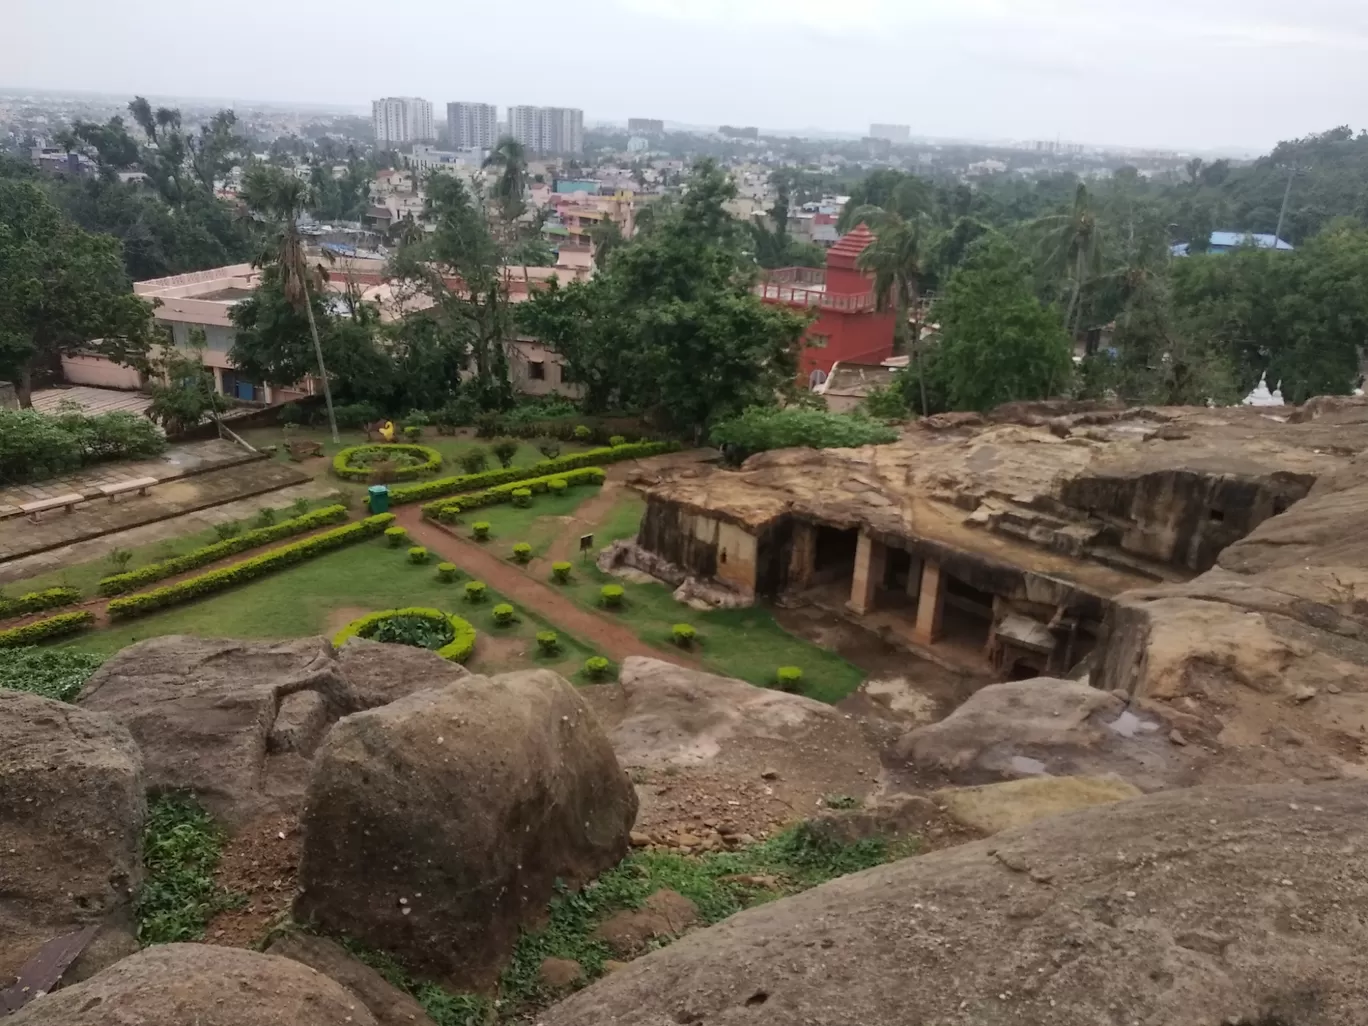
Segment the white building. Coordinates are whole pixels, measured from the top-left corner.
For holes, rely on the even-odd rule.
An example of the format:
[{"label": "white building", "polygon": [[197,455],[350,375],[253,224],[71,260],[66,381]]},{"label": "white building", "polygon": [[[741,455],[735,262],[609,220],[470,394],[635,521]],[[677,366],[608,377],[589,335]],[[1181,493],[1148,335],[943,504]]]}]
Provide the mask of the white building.
[{"label": "white building", "polygon": [[475,149],[488,150],[493,148],[498,140],[498,127],[497,106],[490,104],[460,101],[447,103],[447,118],[452,150]]},{"label": "white building", "polygon": [[910,136],[910,126],[906,125],[882,124],[871,124],[869,134],[871,138],[883,140],[896,144],[905,144],[909,142]]},{"label": "white building", "polygon": [[373,101],[372,107],[373,123],[377,145],[392,146],[417,142],[432,142],[436,137],[431,101],[416,97],[390,97]]},{"label": "white building", "polygon": [[583,111],[579,109],[518,105],[509,108],[509,135],[524,146],[529,152],[548,154],[578,154],[583,152]]}]

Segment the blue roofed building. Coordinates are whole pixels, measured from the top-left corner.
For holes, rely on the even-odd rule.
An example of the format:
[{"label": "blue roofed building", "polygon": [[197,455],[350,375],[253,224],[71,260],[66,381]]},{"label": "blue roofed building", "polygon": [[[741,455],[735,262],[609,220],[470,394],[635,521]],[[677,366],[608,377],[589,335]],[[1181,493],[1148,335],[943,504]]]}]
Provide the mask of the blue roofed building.
[{"label": "blue roofed building", "polygon": [[[1275,249],[1281,251],[1291,251],[1295,247],[1271,234],[1223,231],[1213,231],[1210,237],[1207,252],[1214,254],[1225,254],[1246,245],[1252,245],[1261,249]],[[1190,244],[1185,242],[1172,246],[1171,251],[1174,256],[1188,256]]]}]

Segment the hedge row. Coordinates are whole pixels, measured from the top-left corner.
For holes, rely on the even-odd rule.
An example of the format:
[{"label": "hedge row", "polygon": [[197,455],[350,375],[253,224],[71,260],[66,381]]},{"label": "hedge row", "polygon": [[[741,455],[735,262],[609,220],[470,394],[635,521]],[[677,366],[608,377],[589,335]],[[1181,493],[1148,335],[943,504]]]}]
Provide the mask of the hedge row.
[{"label": "hedge row", "polygon": [[186,554],[130,571],[103,578],[98,585],[99,595],[110,596],[124,594],[156,581],[206,565],[228,556],[284,538],[308,532],[327,525],[345,522],[348,518],[348,511],[344,505],[333,505],[269,526],[246,531],[236,536],[193,550]]},{"label": "hedge row", "polygon": [[602,484],[607,474],[599,467],[588,467],[538,478],[527,479],[426,504],[421,509],[426,518],[451,523],[462,512],[490,505],[513,501],[516,493],[526,490],[535,493],[549,492],[552,481],[564,481],[568,487],[583,484]]},{"label": "hedge row", "polygon": [[390,500],[393,505],[429,500],[460,493],[478,491],[509,483],[544,477],[565,476],[562,472],[630,459],[646,458],[678,450],[677,442],[640,442],[595,449],[543,461],[528,467],[503,469],[439,479],[390,489]]},{"label": "hedge row", "polygon": [[464,662],[473,652],[477,635],[476,629],[467,621],[458,616],[447,614],[434,608],[411,607],[372,613],[351,622],[334,636],[333,645],[338,648],[354,637],[367,638],[376,631],[383,622],[397,617],[413,617],[447,622],[453,630],[453,640],[436,651],[439,656],[454,662]]},{"label": "hedge row", "polygon": [[0,648],[8,648],[33,645],[50,639],[81,631],[94,622],[94,614],[87,610],[61,614],[6,630],[0,630]]},{"label": "hedge row", "polygon": [[398,443],[374,443],[344,448],[333,457],[332,468],[334,474],[343,479],[364,482],[369,481],[372,474],[372,467],[350,466],[349,461],[356,454],[368,451],[378,451],[384,453],[403,453],[424,459],[423,463],[409,466],[395,467],[390,473],[396,481],[420,476],[440,469],[444,459],[437,450],[421,445]]},{"label": "hedge row", "polygon": [[6,599],[0,596],[0,618],[15,617],[71,604],[80,600],[81,596],[79,589],[68,587],[56,587],[22,595],[14,599]]},{"label": "hedge row", "polygon": [[394,521],[394,516],[386,512],[267,552],[247,560],[154,590],[112,600],[107,607],[110,619],[127,619],[202,597],[266,575],[330,551],[379,534]]}]

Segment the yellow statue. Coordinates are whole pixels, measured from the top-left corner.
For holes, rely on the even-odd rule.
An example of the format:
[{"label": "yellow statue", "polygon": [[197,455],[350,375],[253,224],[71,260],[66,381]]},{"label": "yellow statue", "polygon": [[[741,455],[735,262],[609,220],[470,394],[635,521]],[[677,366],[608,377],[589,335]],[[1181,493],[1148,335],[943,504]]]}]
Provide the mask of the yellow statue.
[{"label": "yellow statue", "polygon": [[394,442],[395,428],[392,421],[386,421],[380,430],[380,434],[385,442]]}]

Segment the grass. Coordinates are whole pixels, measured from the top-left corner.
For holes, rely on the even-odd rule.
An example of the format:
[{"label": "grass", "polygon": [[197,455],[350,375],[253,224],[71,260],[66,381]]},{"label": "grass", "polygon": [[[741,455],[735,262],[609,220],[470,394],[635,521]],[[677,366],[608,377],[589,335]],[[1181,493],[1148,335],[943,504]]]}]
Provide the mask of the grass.
[{"label": "grass", "polygon": [[634,537],[638,532],[645,509],[645,499],[637,493],[624,491],[608,515],[595,531],[595,547],[603,547],[616,541]]},{"label": "grass", "polygon": [[9,649],[0,649],[0,688],[24,691],[59,701],[72,701],[103,660],[99,655],[82,652],[31,646]]},{"label": "grass", "polygon": [[491,523],[491,538],[488,544],[494,552],[506,558],[513,543],[525,541],[532,545],[534,557],[541,556],[566,526],[558,518],[571,517],[578,508],[598,494],[599,486],[583,485],[568,489],[561,495],[546,493],[534,495],[531,506],[521,508],[508,503],[485,507],[462,514],[462,523],[454,529],[469,538],[469,525],[477,520]]},{"label": "grass", "polygon": [[241,899],[215,884],[213,874],[220,860],[224,837],[212,818],[189,796],[168,793],[150,803],[143,838],[143,855],[146,877],[135,906],[138,941],[143,945],[201,940],[207,923],[218,911],[236,906]]}]

